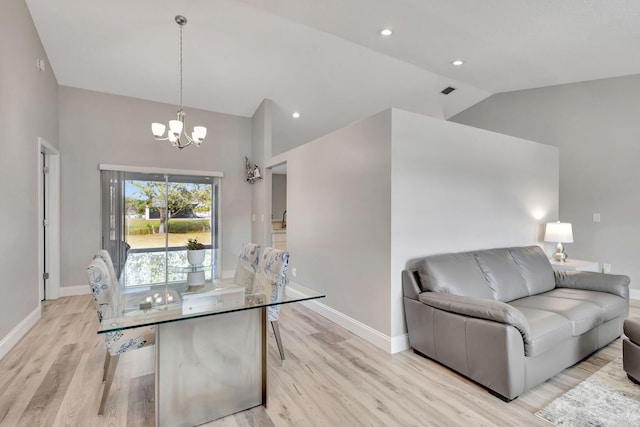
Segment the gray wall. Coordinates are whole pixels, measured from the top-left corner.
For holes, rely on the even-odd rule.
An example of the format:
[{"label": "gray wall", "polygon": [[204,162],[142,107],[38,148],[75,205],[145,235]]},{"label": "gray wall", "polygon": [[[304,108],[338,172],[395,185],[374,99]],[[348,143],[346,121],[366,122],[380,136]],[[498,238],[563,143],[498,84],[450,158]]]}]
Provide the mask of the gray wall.
[{"label": "gray wall", "polygon": [[[564,245],[571,258],[591,260],[611,264],[613,273],[626,274],[631,277],[631,288],[640,289],[640,252],[637,246],[640,236],[640,168],[638,162],[640,155],[640,75],[629,76],[506,93],[495,95],[452,118],[453,121],[554,145],[560,149],[560,220],[573,223],[574,243]],[[593,213],[601,213],[601,222],[593,223]]]},{"label": "gray wall", "polygon": [[239,247],[250,238],[251,187],[245,182],[244,156],[249,155],[251,147],[251,119],[186,108],[188,126],[203,125],[208,128],[207,138],[200,148],[189,147],[180,151],[166,142],[155,141],[150,130],[150,124],[155,121],[167,121],[175,117],[176,106],[66,87],[59,87],[59,112],[61,167],[61,286],[86,285],[85,269],[93,254],[100,246],[100,196],[99,163],[109,164],[223,172],[222,185],[222,271],[235,269]]},{"label": "gray wall", "polygon": [[297,268],[298,274],[292,280],[326,294],[325,304],[336,310],[388,335],[390,331],[389,282],[390,272],[390,205],[391,199],[390,110],[346,127],[286,153],[288,186],[287,213],[287,246],[290,253],[290,277],[293,268]]},{"label": "gray wall", "polygon": [[272,214],[271,218],[274,219],[281,220],[283,216],[283,212],[287,209],[287,174],[272,174]]},{"label": "gray wall", "polygon": [[[38,137],[42,137],[54,146],[58,146],[57,102],[58,86],[26,6],[23,0],[4,0],[0,17],[0,101],[0,126],[2,130],[0,164],[0,223],[3,227],[0,242],[0,271],[2,271],[0,307],[0,340],[14,328],[30,313],[39,306],[38,287],[39,283],[38,250],[37,176],[38,172]],[[44,59],[47,67],[45,72],[37,71],[36,58]]]},{"label": "gray wall", "polygon": [[395,109],[392,122],[391,277],[392,338],[405,332],[400,272],[416,258],[432,254],[488,248],[541,244],[543,224],[558,217],[558,148]]}]

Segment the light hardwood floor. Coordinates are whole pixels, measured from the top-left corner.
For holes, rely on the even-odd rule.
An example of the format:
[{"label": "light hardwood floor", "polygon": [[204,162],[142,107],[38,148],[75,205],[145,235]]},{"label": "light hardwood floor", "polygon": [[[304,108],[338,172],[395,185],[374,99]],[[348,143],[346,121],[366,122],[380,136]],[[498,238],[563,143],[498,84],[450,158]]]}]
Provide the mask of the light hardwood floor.
[{"label": "light hardwood floor", "polygon": [[[572,388],[600,368],[621,355],[620,339],[508,404],[492,396],[483,388],[438,364],[407,351],[390,355],[311,311],[298,303],[282,307],[280,322],[287,360],[281,363],[273,336],[269,335],[269,400],[267,409],[259,407],[207,424],[211,426],[461,426],[525,425],[548,426],[533,414],[555,398]],[[154,402],[153,347],[124,354],[121,358],[104,416],[96,415],[102,388],[101,376],[105,350],[103,338],[96,334],[97,320],[91,295],[58,299],[43,303],[43,317],[0,363],[0,426],[152,426],[154,422]],[[640,315],[640,301],[631,301],[631,315]]]}]

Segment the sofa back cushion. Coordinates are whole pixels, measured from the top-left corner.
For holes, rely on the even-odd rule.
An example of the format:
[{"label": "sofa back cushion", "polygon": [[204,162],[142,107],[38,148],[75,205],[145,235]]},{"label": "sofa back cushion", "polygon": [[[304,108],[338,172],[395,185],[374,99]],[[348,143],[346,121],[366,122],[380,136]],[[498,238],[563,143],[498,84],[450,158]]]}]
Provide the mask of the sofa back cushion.
[{"label": "sofa back cushion", "polygon": [[550,263],[547,257],[540,247],[536,246],[530,246],[526,247],[517,247],[508,249],[515,262],[520,269],[521,274],[525,281],[530,295],[534,295],[549,291],[555,288],[555,277]]},{"label": "sofa back cushion", "polygon": [[476,252],[475,257],[478,264],[484,275],[486,281],[494,293],[494,299],[499,301],[506,302],[529,296],[529,290],[518,265],[513,258],[509,249],[493,249]]},{"label": "sofa back cushion", "polygon": [[417,265],[421,283],[423,290],[482,298],[494,299],[494,294],[476,260],[473,253],[455,253],[440,255],[430,256],[420,261]]}]

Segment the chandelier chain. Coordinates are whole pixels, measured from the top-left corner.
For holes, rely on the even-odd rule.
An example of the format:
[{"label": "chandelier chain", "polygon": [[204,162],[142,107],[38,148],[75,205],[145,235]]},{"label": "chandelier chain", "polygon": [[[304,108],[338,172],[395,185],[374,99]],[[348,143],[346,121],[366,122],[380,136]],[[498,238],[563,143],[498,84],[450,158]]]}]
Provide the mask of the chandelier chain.
[{"label": "chandelier chain", "polygon": [[183,27],[184,26],[180,25],[180,108],[182,111],[183,107]]}]

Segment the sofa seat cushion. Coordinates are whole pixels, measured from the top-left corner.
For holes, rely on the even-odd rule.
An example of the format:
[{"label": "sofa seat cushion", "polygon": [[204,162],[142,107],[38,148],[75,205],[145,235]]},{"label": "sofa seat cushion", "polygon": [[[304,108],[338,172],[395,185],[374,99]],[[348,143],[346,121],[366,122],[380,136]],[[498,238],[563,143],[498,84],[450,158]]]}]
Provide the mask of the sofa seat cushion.
[{"label": "sofa seat cushion", "polygon": [[554,348],[571,337],[573,328],[571,322],[566,318],[558,314],[548,311],[522,307],[518,309],[526,318],[529,324],[530,330],[530,339],[524,343],[525,355],[531,357],[536,356]]},{"label": "sofa seat cushion", "polygon": [[624,333],[629,340],[634,343],[640,345],[640,316],[633,316],[628,318],[624,322]]},{"label": "sofa seat cushion", "polygon": [[573,336],[578,336],[600,325],[604,322],[604,313],[600,306],[589,302],[579,300],[549,296],[544,293],[538,295],[534,295],[510,302],[509,304],[519,309],[526,308],[541,310],[552,312],[564,317],[571,322]]},{"label": "sofa seat cushion", "polygon": [[561,288],[557,288],[544,294],[547,296],[585,301],[599,306],[603,312],[605,322],[618,317],[626,317],[628,303],[626,299],[616,295],[608,293],[593,291],[579,289]]}]

